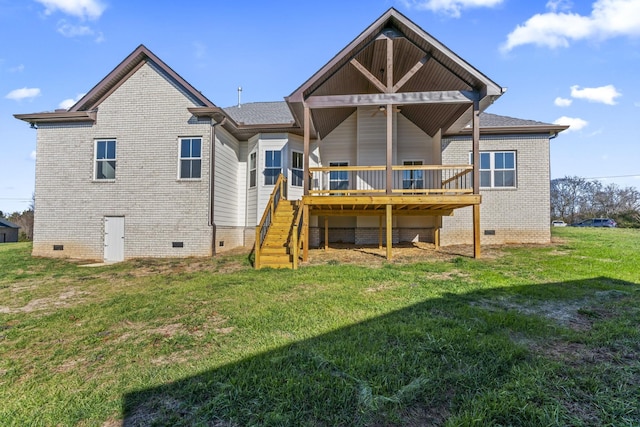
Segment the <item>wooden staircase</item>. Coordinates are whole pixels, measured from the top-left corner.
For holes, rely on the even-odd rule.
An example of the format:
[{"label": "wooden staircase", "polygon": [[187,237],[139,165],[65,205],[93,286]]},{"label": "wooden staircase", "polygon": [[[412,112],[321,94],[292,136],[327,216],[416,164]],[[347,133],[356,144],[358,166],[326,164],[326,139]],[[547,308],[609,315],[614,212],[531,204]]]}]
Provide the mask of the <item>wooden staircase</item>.
[{"label": "wooden staircase", "polygon": [[272,221],[260,250],[259,259],[259,268],[263,268],[267,267],[274,268],[293,268],[293,256],[290,252],[290,243],[292,236],[293,223],[296,213],[294,202],[282,199],[278,204],[273,216]]}]

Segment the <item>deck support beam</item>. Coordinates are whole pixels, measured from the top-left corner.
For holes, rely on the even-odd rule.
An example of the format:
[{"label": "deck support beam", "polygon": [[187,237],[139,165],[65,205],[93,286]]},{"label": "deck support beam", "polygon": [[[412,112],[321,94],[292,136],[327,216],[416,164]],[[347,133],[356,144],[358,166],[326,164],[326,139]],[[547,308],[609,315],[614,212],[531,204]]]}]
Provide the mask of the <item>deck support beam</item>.
[{"label": "deck support beam", "polygon": [[325,251],[328,250],[329,246],[329,217],[325,215],[324,220],[324,247]]},{"label": "deck support beam", "polygon": [[386,207],[386,256],[387,260],[392,260],[392,233],[393,229],[392,224],[393,224],[392,217],[392,205],[388,204]]},{"label": "deck support beam", "polygon": [[[310,133],[310,109],[306,104],[304,107],[304,139],[303,146],[304,144],[303,153],[303,195],[308,197],[309,191],[309,182],[310,178],[309,171]],[[309,245],[309,207],[305,204],[303,207],[303,262],[308,261]]]},{"label": "deck support beam", "polygon": [[[473,192],[476,196],[480,194],[480,175],[479,171],[480,161],[479,145],[480,135],[480,124],[479,120],[480,112],[479,102],[477,99],[473,104],[472,131],[472,135],[473,145],[472,149],[473,163]],[[474,253],[474,258],[481,258],[480,237],[480,205],[476,203],[473,207],[473,231]]]}]

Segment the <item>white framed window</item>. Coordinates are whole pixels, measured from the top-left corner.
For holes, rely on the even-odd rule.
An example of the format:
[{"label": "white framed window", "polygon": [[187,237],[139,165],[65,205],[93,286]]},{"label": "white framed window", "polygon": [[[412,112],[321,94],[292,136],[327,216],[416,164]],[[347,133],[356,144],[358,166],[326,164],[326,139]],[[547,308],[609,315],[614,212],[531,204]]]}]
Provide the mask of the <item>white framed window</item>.
[{"label": "white framed window", "polygon": [[265,178],[264,185],[275,185],[278,177],[282,171],[282,156],[281,151],[271,150],[266,150],[265,153],[265,163],[264,176]]},{"label": "white framed window", "polygon": [[180,150],[179,173],[180,179],[201,179],[202,147],[202,139],[199,137],[193,137],[191,138],[180,138]]},{"label": "white framed window", "polygon": [[[402,189],[424,189],[424,170],[418,169],[420,170],[403,170],[402,177]],[[424,161],[420,160],[405,160],[403,163],[404,166],[410,166],[417,165],[422,166]]]},{"label": "white framed window", "polygon": [[[516,188],[516,151],[484,151],[479,153],[480,157],[479,173],[480,175],[480,188]],[[473,164],[473,154],[470,152],[470,164]]]},{"label": "white framed window", "polygon": [[257,159],[256,152],[254,152],[250,154],[249,159],[249,187],[252,188],[256,187],[257,181]]},{"label": "white framed window", "polygon": [[[329,186],[330,190],[349,190],[349,171],[330,171],[329,176]],[[349,166],[349,162],[330,162],[329,165],[331,167],[344,167]]]},{"label": "white framed window", "polygon": [[110,139],[112,140],[95,140],[95,180],[115,180],[116,176],[116,140]]},{"label": "white framed window", "polygon": [[291,184],[292,186],[301,187],[303,186],[303,178],[304,170],[303,172],[304,165],[303,154],[302,152],[292,151],[292,162],[291,167],[292,171]]}]

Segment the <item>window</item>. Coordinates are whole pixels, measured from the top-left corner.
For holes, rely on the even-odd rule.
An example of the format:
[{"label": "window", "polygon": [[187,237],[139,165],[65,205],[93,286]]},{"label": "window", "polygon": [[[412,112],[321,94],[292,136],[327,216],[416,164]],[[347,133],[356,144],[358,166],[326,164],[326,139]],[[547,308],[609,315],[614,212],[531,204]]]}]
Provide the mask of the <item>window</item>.
[{"label": "window", "polygon": [[[403,185],[402,189],[424,189],[424,170],[404,170],[402,174]],[[415,165],[421,165],[424,163],[421,161],[405,161],[402,163],[406,166]]]},{"label": "window", "polygon": [[[516,153],[513,151],[506,152],[480,152],[480,165],[479,169],[480,177],[480,188],[516,188]],[[470,153],[471,165],[473,162],[472,153]]]},{"label": "window", "polygon": [[249,187],[251,188],[256,187],[256,169],[257,165],[256,158],[256,153],[254,152],[250,154],[249,163]]},{"label": "window", "polygon": [[180,138],[180,179],[201,179],[201,163],[202,153],[201,155],[202,142],[201,138]]},{"label": "window", "polygon": [[[330,190],[345,190],[349,188],[349,180],[348,171],[331,171],[329,175]],[[349,165],[348,162],[330,162],[329,167],[345,167]]]},{"label": "window", "polygon": [[294,151],[292,153],[292,177],[291,184],[292,186],[301,187],[303,186],[303,153]]},{"label": "window", "polygon": [[281,159],[281,151],[272,151],[268,150],[270,151],[265,151],[265,171],[264,169],[265,180],[264,185],[275,185],[278,177],[281,172],[282,168]]},{"label": "window", "polygon": [[116,162],[116,140],[97,140],[95,147],[95,180],[115,180]]}]

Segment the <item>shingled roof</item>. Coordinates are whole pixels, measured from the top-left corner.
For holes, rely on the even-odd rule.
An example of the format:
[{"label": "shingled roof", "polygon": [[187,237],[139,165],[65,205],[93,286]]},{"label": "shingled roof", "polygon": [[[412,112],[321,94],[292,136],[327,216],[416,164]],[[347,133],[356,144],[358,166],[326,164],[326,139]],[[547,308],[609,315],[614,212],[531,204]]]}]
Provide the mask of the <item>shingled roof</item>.
[{"label": "shingled roof", "polygon": [[279,102],[259,102],[242,104],[239,106],[235,106],[224,108],[224,110],[236,123],[248,125],[281,124],[291,124],[295,121],[286,102],[281,101]]},{"label": "shingled roof", "polygon": [[[236,106],[228,107],[223,109],[235,122],[247,125],[277,125],[292,124],[294,120],[293,116],[286,102],[282,101],[278,102],[261,102],[241,104],[241,106]],[[504,130],[516,128],[522,130],[530,129],[531,130],[541,130],[542,129],[559,131],[567,127],[531,120],[522,119],[482,112],[480,115],[480,125],[481,129],[502,129]],[[469,125],[466,129],[470,129]]]}]

